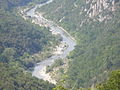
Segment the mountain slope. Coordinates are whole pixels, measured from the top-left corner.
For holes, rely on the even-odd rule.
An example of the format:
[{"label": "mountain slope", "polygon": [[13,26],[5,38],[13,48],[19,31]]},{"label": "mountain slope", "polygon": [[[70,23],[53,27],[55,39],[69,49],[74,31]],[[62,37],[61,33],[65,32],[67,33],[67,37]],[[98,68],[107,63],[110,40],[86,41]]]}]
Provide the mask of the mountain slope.
[{"label": "mountain slope", "polygon": [[46,6],[39,9],[38,10],[38,11],[43,12],[44,17],[45,17],[54,21],[63,27],[69,32],[76,38],[78,44],[73,52],[71,52],[68,58],[71,60],[69,64],[69,67],[67,73],[64,73],[68,76],[65,80],[65,86],[71,89],[74,85],[77,88],[84,87],[88,87],[92,85],[94,83],[98,83],[104,81],[107,77],[109,71],[116,69],[120,69],[120,41],[120,36],[119,38],[120,32],[120,1],[118,0],[61,0],[55,0],[54,2]]},{"label": "mountain slope", "polygon": [[19,16],[14,13],[18,13],[13,9],[16,9],[17,6],[25,5],[31,0],[0,0],[0,90],[51,90],[54,86],[54,85],[42,80],[38,80],[38,79],[32,76],[28,69],[34,66],[37,61],[41,61],[40,57],[39,59],[33,56],[33,55],[39,52],[41,56],[43,57],[44,55],[48,56],[46,52],[43,55],[42,52],[46,50],[49,51],[49,48],[55,45],[56,42],[57,44],[57,40],[52,35],[49,31],[48,28],[42,27],[40,27],[36,25],[34,25],[28,21],[23,20],[22,17]]}]

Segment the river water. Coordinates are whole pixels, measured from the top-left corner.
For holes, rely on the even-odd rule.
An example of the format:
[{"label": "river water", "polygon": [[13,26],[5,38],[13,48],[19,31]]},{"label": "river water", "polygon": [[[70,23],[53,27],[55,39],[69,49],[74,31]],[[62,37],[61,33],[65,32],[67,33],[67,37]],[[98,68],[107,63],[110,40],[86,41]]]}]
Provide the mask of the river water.
[{"label": "river water", "polygon": [[50,29],[50,30],[60,34],[61,37],[63,38],[61,42],[63,42],[67,44],[68,46],[61,54],[57,54],[52,56],[51,57],[46,59],[47,60],[44,60],[36,65],[33,72],[32,71],[32,75],[40,79],[47,80],[52,83],[55,83],[51,80],[50,80],[46,78],[50,78],[50,76],[44,73],[43,75],[43,69],[47,66],[49,66],[53,64],[55,60],[58,60],[56,59],[62,58],[62,59],[66,58],[67,55],[75,48],[76,44],[75,40],[73,40],[73,39],[70,35],[69,36],[67,32],[66,34],[66,31],[51,21],[50,21],[46,19],[42,16],[37,15],[35,12],[35,11],[39,6],[39,8],[52,2],[54,1],[52,0],[50,0],[46,2],[41,4],[37,5],[29,10],[29,11],[26,12],[26,15],[31,17],[35,19],[37,19],[38,22],[47,24],[47,25]]}]

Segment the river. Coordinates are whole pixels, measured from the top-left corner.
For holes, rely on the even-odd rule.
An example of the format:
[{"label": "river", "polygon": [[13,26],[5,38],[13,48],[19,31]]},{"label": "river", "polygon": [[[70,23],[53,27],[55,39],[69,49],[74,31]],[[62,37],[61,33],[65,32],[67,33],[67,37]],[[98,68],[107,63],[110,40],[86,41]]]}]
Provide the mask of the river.
[{"label": "river", "polygon": [[32,8],[30,9],[28,9],[30,10],[26,12],[26,15],[31,17],[35,19],[36,21],[37,19],[37,23],[41,23],[45,25],[51,29],[49,30],[56,33],[60,33],[58,34],[62,37],[62,41],[60,42],[63,42],[67,44],[67,48],[65,48],[61,54],[55,54],[49,58],[48,58],[45,60],[44,60],[36,65],[33,72],[32,71],[32,75],[40,79],[46,80],[52,83],[56,84],[56,81],[51,78],[50,75],[45,73],[46,67],[47,66],[49,66],[53,64],[55,60],[59,59],[60,58],[64,59],[73,49],[74,51],[74,49],[76,45],[76,43],[73,37],[71,36],[70,35],[68,32],[61,27],[56,24],[52,21],[45,19],[42,15],[38,15],[35,11],[38,7],[39,7],[39,8],[52,2],[54,1],[52,0],[50,0],[46,2],[38,5],[38,4]]}]

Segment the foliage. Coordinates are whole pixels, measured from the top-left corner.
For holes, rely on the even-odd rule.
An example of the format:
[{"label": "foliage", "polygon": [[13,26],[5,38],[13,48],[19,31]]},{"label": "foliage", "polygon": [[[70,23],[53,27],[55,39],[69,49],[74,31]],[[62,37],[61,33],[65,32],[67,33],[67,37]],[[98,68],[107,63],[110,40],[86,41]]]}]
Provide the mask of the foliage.
[{"label": "foliage", "polygon": [[46,73],[50,72],[51,70],[52,72],[54,68],[58,67],[63,65],[65,63],[61,60],[63,59],[57,59],[59,60],[55,60],[55,61],[51,66],[47,66],[46,69]]},{"label": "foliage", "polygon": [[[102,21],[104,22],[99,22],[96,18],[100,17],[98,16],[91,18],[89,18],[88,11],[89,6],[90,8],[91,2],[87,4],[86,5],[85,0],[56,0],[54,1],[48,5],[41,7],[43,8],[38,9],[38,11],[42,12],[43,10],[44,14],[44,18],[45,17],[52,20],[61,26],[65,29],[72,35],[76,38],[77,42],[77,46],[76,46],[74,51],[70,53],[69,57],[68,57],[70,60],[68,72],[67,71],[68,78],[65,79],[66,83],[66,87],[72,88],[75,85],[76,88],[84,87],[88,87],[92,85],[93,83],[97,83],[103,81],[107,78],[109,71],[120,68],[120,36],[120,19],[119,21],[120,15],[120,5],[119,1],[116,5],[116,11],[110,11],[109,9],[103,10],[100,14],[103,16],[111,17],[111,19],[107,20]],[[111,8],[111,7],[112,6],[108,7]]]},{"label": "foliage", "polygon": [[63,65],[65,63],[61,60],[63,59],[58,59],[57,61],[56,59],[53,65],[55,67],[57,67]]},{"label": "foliage", "polygon": [[7,10],[9,10],[14,7],[19,6],[25,5],[31,1],[33,0],[0,0],[0,8]]},{"label": "foliage", "polygon": [[102,83],[98,85],[97,84],[97,89],[100,90],[120,90],[120,70],[115,70],[117,71],[113,71],[110,76],[108,80],[104,83]]},{"label": "foliage", "polygon": [[48,28],[42,27],[37,26],[39,25],[34,25],[29,22],[30,21],[25,21],[20,17],[14,14],[18,12],[13,11],[13,7],[14,8],[18,6],[25,5],[32,0],[0,0],[0,90],[52,90],[53,87],[54,89],[54,85],[42,80],[38,80],[37,78],[33,77],[32,77],[31,73],[27,72],[28,68],[33,67],[37,61],[41,61],[40,58],[36,60],[36,57],[34,57],[34,54],[41,53],[42,57],[45,55],[46,56],[48,56],[48,53],[45,52],[44,54],[41,52],[48,51],[50,52],[50,48],[52,47],[58,42],[52,34],[50,33]]},{"label": "foliage", "polygon": [[51,90],[68,90],[64,88],[65,87],[60,86],[57,86]]},{"label": "foliage", "polygon": [[20,18],[19,18],[16,16],[12,16],[13,14],[12,15],[8,13],[1,10],[0,15],[1,15],[0,24],[0,42],[3,47],[4,48],[8,47],[12,47],[17,48],[17,53],[20,53],[18,54],[23,55],[25,51],[26,52],[30,54],[37,53],[39,51],[43,51],[41,50],[49,44],[50,46],[50,42],[49,41],[55,40],[50,33],[47,28],[41,27],[36,26],[31,24],[27,22],[25,22]]},{"label": "foliage", "polygon": [[[42,27],[36,26],[38,25],[33,25],[30,23],[17,16],[12,13],[8,12],[4,10],[0,10],[0,17],[1,15],[0,24],[0,54],[4,52],[6,48],[10,48],[14,49],[14,52],[16,52],[14,56],[16,58],[20,57],[19,61],[26,67],[30,67],[34,66],[34,62],[41,61],[39,60],[35,60],[35,58],[31,58],[30,60],[30,55],[32,55],[39,52],[39,53],[44,51],[46,55],[50,55],[45,52],[46,51],[50,51],[49,49],[55,45],[58,41],[52,36],[48,29],[49,28]],[[46,56],[44,55],[40,54],[43,56]],[[27,55],[25,58],[26,53]],[[28,62],[25,61],[29,60],[28,61]]]},{"label": "foliage", "polygon": [[44,3],[49,0],[32,0],[32,2],[37,3]]},{"label": "foliage", "polygon": [[[111,72],[109,77],[108,80],[104,81],[104,82],[97,85],[95,86],[97,87],[85,88],[80,88],[80,90],[120,90],[120,70],[116,70]],[[64,88],[60,86],[55,86],[57,87],[52,89],[55,90],[53,89],[58,90],[63,90],[58,88]]]},{"label": "foliage", "polygon": [[15,66],[17,63],[14,63],[14,66],[12,65],[4,63],[1,63],[0,61],[0,73],[1,71],[0,76],[0,90],[53,90],[51,89],[55,86],[51,84],[42,80],[39,80],[34,77],[31,76],[31,74],[21,68],[22,67]]}]

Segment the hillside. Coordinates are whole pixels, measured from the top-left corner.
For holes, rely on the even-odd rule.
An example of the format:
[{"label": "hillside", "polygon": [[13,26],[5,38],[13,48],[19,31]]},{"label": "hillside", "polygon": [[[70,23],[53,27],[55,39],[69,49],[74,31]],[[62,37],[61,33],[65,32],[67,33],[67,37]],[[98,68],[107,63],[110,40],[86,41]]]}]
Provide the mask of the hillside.
[{"label": "hillside", "polygon": [[8,10],[14,7],[19,6],[25,5],[31,1],[33,0],[0,0],[0,8],[4,9],[3,8],[6,10]]},{"label": "hillside", "polygon": [[[49,29],[44,27],[40,27],[37,25],[33,25],[30,21],[26,21],[16,14],[17,13],[15,9],[19,6],[23,5],[27,5],[27,3],[31,0],[0,0],[0,90],[51,90],[54,86],[54,85],[49,83],[49,82],[41,80],[39,80],[31,75],[30,69],[33,68],[36,63],[41,61],[43,59],[40,57],[44,57],[42,58],[49,56],[51,47],[54,47],[58,41],[57,41],[56,37],[52,36],[52,35],[49,31]],[[33,55],[38,54],[39,54],[38,57]]]},{"label": "hillside", "polygon": [[113,70],[120,69],[120,36],[119,38],[120,32],[120,1],[118,0],[61,0],[54,0],[53,3],[52,3],[37,10],[38,12],[42,12],[42,13],[44,17],[53,21],[60,25],[70,33],[76,38],[78,44],[73,52],[71,52],[68,58],[70,60],[69,67],[66,73],[62,73],[65,74],[62,76],[66,75],[66,78],[63,77],[64,81],[64,86],[68,88],[72,88],[73,87],[77,88],[84,87],[89,87],[93,85],[94,84],[99,83],[107,79],[107,75],[109,74],[109,71]]}]

